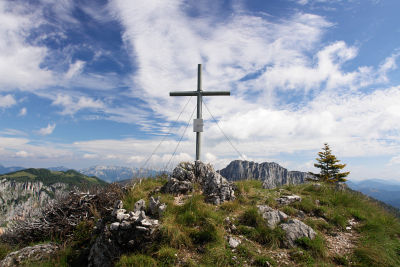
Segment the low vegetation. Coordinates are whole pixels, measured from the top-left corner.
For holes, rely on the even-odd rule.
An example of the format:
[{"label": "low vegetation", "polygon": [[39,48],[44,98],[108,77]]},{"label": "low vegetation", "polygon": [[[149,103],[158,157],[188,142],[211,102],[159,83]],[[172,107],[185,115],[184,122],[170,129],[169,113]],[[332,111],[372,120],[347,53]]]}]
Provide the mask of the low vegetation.
[{"label": "low vegetation", "polygon": [[[124,209],[133,210],[135,202],[140,199],[148,200],[149,196],[159,196],[168,206],[160,222],[160,238],[150,247],[140,248],[130,254],[122,255],[115,266],[269,266],[400,266],[400,221],[384,209],[376,202],[371,201],[362,194],[348,190],[338,191],[333,184],[322,184],[318,186],[307,184],[268,190],[262,188],[260,181],[237,181],[237,199],[218,206],[205,203],[202,194],[197,191],[190,195],[178,198],[168,194],[163,194],[158,190],[166,181],[166,177],[159,177],[155,179],[145,179],[133,188],[127,190],[123,195]],[[79,266],[85,261],[90,245],[95,237],[93,231],[97,218],[92,218],[77,225],[75,229],[69,236],[61,239],[56,236],[48,239],[64,245],[58,256],[46,262],[36,263],[32,266]],[[279,209],[292,217],[297,217],[301,210],[305,217],[301,219],[318,233],[315,239],[302,238],[297,240],[297,247],[288,249],[282,245],[286,235],[279,226],[271,230],[257,211],[256,205],[267,205]],[[349,237],[350,249],[345,253],[338,253],[329,246],[330,240],[344,233]],[[279,207],[274,199],[285,194],[296,194],[302,197],[302,201]],[[3,243],[0,247],[0,259],[10,252],[22,244],[13,247]],[[241,240],[241,244],[234,249],[229,246],[228,239],[229,235]]]},{"label": "low vegetation", "polygon": [[47,169],[39,169],[31,168],[6,174],[0,175],[0,180],[6,179],[7,180],[12,180],[17,182],[38,181],[42,182],[45,185],[50,185],[56,183],[64,183],[71,187],[76,186],[80,188],[89,187],[96,185],[103,186],[108,184],[102,180],[95,177],[90,177],[82,174],[74,170],[69,170],[64,172],[58,171],[51,171]]}]

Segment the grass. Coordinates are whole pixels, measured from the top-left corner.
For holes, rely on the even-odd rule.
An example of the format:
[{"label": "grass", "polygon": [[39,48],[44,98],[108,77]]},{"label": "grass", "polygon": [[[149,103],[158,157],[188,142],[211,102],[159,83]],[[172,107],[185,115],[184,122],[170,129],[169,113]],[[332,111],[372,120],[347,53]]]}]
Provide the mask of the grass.
[{"label": "grass", "polygon": [[30,168],[24,170],[18,171],[11,173],[0,175],[0,179],[13,180],[19,182],[24,182],[41,181],[45,185],[50,185],[59,182],[65,183],[69,186],[77,186],[83,188],[94,185],[104,186],[104,185],[108,184],[102,180],[95,177],[89,177],[78,172],[73,170],[69,170],[64,172],[56,171],[51,171],[47,169],[38,169]]},{"label": "grass", "polygon": [[123,255],[116,264],[115,266],[118,267],[157,267],[157,261],[151,257],[147,255],[139,254],[135,254],[131,255]]},{"label": "grass", "polygon": [[[160,238],[150,250],[144,251],[135,251],[122,256],[115,266],[175,266],[179,264],[183,266],[267,266],[279,266],[269,251],[276,249],[284,250],[290,254],[290,260],[301,266],[400,266],[400,223],[398,219],[384,210],[377,202],[373,202],[360,194],[349,191],[335,191],[334,187],[323,184],[319,188],[309,184],[284,187],[283,190],[275,189],[263,189],[260,181],[249,180],[236,182],[237,189],[237,200],[215,206],[204,202],[204,198],[198,189],[185,199],[183,205],[174,204],[174,196],[160,193],[158,189],[166,182],[166,177],[159,177],[155,179],[145,179],[127,192],[123,199],[124,209],[133,210],[136,201],[143,199],[148,203],[149,196],[161,196],[161,201],[167,203],[167,208],[160,222]],[[296,216],[301,209],[307,215],[303,222],[312,227],[317,233],[317,237],[312,240],[305,238],[297,240],[297,247],[292,249],[283,249],[285,234],[279,226],[271,230],[258,212],[256,205],[266,205],[280,209],[290,216]],[[84,261],[75,252],[78,247],[88,248],[93,240],[91,234],[92,224],[85,222],[76,227],[73,243],[68,244],[55,258],[40,263],[40,266],[79,266]],[[346,255],[334,255],[330,253],[324,240],[324,236],[340,231],[344,231],[350,218],[358,223],[352,227],[359,237],[353,254]],[[274,200],[282,194],[296,194],[302,196],[302,200],[281,208]],[[229,247],[228,238],[231,234],[243,241],[235,250]],[[0,244],[0,258],[10,251],[14,249]],[[225,221],[226,216],[236,225],[236,230],[230,231]]]}]

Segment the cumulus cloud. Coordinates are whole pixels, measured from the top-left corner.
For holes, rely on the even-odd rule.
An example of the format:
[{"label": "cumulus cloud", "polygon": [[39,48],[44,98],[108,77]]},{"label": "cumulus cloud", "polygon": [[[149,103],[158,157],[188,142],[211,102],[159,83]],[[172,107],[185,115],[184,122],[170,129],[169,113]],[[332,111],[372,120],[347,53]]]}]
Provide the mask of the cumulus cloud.
[{"label": "cumulus cloud", "polygon": [[12,95],[8,94],[3,96],[1,94],[0,97],[0,108],[7,108],[12,106],[16,104],[16,100],[15,99]]},{"label": "cumulus cloud", "polygon": [[51,124],[49,123],[47,127],[42,128],[36,132],[40,135],[44,135],[43,136],[52,134],[56,126],[56,124]]},{"label": "cumulus cloud", "polygon": [[32,90],[54,83],[52,72],[40,66],[44,62],[48,49],[45,47],[32,45],[26,42],[26,38],[32,29],[39,26],[43,21],[39,13],[26,10],[18,3],[6,1],[1,1],[0,6],[0,73],[2,73],[0,80],[0,90],[9,90],[17,88],[24,90]]}]

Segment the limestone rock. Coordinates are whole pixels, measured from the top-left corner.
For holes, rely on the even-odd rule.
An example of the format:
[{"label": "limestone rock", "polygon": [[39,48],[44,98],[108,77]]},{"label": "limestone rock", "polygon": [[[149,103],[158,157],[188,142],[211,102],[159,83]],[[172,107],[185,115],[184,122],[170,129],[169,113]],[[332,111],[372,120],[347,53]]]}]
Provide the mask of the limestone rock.
[{"label": "limestone rock", "polygon": [[277,203],[281,205],[286,205],[290,204],[294,202],[301,201],[301,197],[297,195],[286,195],[288,196],[283,196],[276,199]]},{"label": "limestone rock", "polygon": [[167,183],[163,186],[162,191],[167,193],[178,194],[185,194],[193,190],[193,183],[199,183],[205,196],[206,201],[217,205],[226,201],[233,200],[235,199],[233,184],[229,182],[217,172],[213,168],[210,164],[205,164],[200,161],[196,161],[195,163],[183,162],[178,165],[174,170]]},{"label": "limestone rock", "polygon": [[310,174],[304,172],[294,171],[289,171],[278,164],[273,162],[269,163],[268,162],[260,163],[239,160],[235,160],[230,163],[227,167],[219,171],[221,175],[231,181],[251,179],[254,179],[263,181],[263,187],[269,189],[285,185],[292,184],[300,184],[305,183],[307,179],[312,178]]},{"label": "limestone rock", "polygon": [[119,229],[120,223],[119,222],[115,222],[110,225],[110,229],[111,231],[115,231]]},{"label": "limestone rock", "polygon": [[42,260],[48,258],[52,257],[59,249],[58,245],[53,243],[47,243],[45,244],[41,244],[24,248],[20,250],[13,252],[9,254],[0,262],[0,266],[4,267],[19,266],[24,262],[27,261],[33,262]]},{"label": "limestone rock", "polygon": [[241,241],[237,238],[231,236],[229,239],[229,245],[231,248],[235,248],[239,246],[241,243]]},{"label": "limestone rock", "polygon": [[[150,244],[157,238],[159,225],[159,221],[146,216],[144,209],[145,205],[144,200],[140,200],[135,203],[135,212],[128,212],[124,209],[122,209],[122,201],[118,201],[118,205],[115,205],[111,221],[108,221],[110,227],[105,227],[98,233],[100,233],[90,250],[88,261],[90,266],[96,267],[105,266],[105,267],[112,266],[114,262],[120,255],[126,251],[132,252]],[[137,244],[141,244],[141,246],[137,246]]]},{"label": "limestone rock", "polygon": [[285,245],[288,247],[294,247],[296,246],[295,241],[300,238],[305,237],[307,237],[311,239],[314,239],[316,235],[316,232],[310,227],[299,220],[295,219],[291,219],[286,223],[281,224],[280,227],[286,232],[286,236]]},{"label": "limestone rock", "polygon": [[165,203],[161,203],[161,200],[159,195],[157,198],[150,197],[149,204],[149,209],[152,215],[159,217],[161,217],[164,212],[165,211],[167,206]]},{"label": "limestone rock", "polygon": [[186,194],[193,191],[193,185],[192,181],[182,181],[177,179],[173,177],[170,177],[167,183],[162,187],[161,191],[167,193],[176,194],[174,195],[181,194]]},{"label": "limestone rock", "polygon": [[288,217],[285,213],[278,210],[275,210],[270,207],[266,205],[257,205],[259,212],[266,221],[270,229],[274,229],[277,225],[288,218]]},{"label": "limestone rock", "polygon": [[55,203],[56,199],[62,198],[68,195],[70,190],[67,184],[63,183],[57,183],[46,185],[40,181],[30,181],[22,182],[6,179],[2,179],[0,182],[0,225],[6,224],[14,220],[22,220],[26,218],[33,218],[41,215],[42,208],[44,208],[48,205]]},{"label": "limestone rock", "polygon": [[146,207],[145,202],[143,199],[141,199],[137,201],[134,205],[134,212],[145,210]]}]

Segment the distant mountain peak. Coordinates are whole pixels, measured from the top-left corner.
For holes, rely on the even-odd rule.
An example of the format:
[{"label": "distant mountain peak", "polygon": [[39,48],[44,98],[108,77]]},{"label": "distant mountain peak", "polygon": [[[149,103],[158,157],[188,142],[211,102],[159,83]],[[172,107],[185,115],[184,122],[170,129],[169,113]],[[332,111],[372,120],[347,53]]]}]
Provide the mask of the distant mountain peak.
[{"label": "distant mountain peak", "polygon": [[257,163],[253,161],[239,160],[234,160],[225,168],[219,171],[220,174],[229,180],[234,181],[239,180],[243,180],[254,179],[263,181],[263,188],[273,188],[284,185],[289,184],[299,184],[304,183],[309,176],[307,173],[298,171],[289,171],[285,168],[274,162],[269,162]]}]

